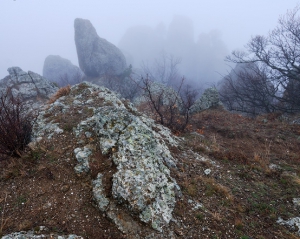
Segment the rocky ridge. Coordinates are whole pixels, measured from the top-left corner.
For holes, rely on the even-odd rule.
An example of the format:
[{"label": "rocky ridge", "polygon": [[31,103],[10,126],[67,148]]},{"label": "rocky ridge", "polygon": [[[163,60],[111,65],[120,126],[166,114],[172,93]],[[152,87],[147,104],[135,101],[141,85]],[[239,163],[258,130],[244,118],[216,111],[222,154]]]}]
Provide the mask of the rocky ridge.
[{"label": "rocky ridge", "polygon": [[20,97],[21,101],[26,101],[31,107],[36,108],[43,103],[49,99],[59,88],[53,83],[44,78],[38,74],[31,71],[27,72],[23,71],[20,67],[12,67],[8,69],[9,75],[0,81],[0,92],[6,92],[7,90],[15,97]]},{"label": "rocky ridge", "polygon": [[[54,103],[47,106],[41,111],[34,129],[34,136],[37,142],[45,137],[51,140],[52,135],[66,133],[62,126],[48,117],[59,117],[63,114],[72,115],[79,113],[81,118],[72,126],[72,132],[81,146],[74,149],[74,154],[78,162],[74,169],[78,175],[84,175],[91,172],[91,161],[90,157],[99,146],[102,155],[107,155],[115,167],[111,183],[111,189],[109,193],[104,189],[102,179],[106,177],[105,172],[99,172],[91,183],[95,200],[100,210],[113,220],[120,230],[124,233],[129,233],[138,223],[143,222],[149,224],[153,229],[162,232],[172,218],[172,213],[176,200],[175,194],[180,195],[180,189],[176,182],[170,175],[170,168],[176,168],[176,163],[169,150],[168,145],[177,146],[177,140],[168,129],[154,123],[154,121],[138,113],[129,102],[125,103],[118,99],[114,93],[105,88],[85,82],[78,85],[73,86],[69,95],[57,99]],[[121,206],[125,220],[118,217]],[[85,139],[94,139],[87,143],[83,143]]]}]

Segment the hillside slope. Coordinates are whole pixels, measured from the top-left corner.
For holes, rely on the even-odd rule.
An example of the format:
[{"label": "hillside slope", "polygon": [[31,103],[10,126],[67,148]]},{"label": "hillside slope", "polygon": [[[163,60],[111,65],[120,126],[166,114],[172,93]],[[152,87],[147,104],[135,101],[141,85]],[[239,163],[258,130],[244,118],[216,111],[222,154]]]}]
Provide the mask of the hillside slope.
[{"label": "hillside slope", "polygon": [[[30,145],[21,159],[11,158],[0,162],[0,209],[1,213],[0,232],[4,235],[14,232],[33,230],[37,234],[47,234],[49,238],[56,238],[60,235],[75,234],[84,238],[259,238],[299,238],[297,226],[293,228],[285,225],[290,219],[299,217],[300,205],[300,166],[300,125],[291,123],[277,115],[268,115],[255,119],[251,119],[219,109],[210,109],[195,115],[187,132],[176,137],[171,134],[169,130],[159,125],[134,109],[129,102],[117,99],[111,91],[87,83],[73,86],[64,96],[59,95],[43,109],[35,131],[36,143]],[[162,178],[159,184],[150,178]],[[47,227],[41,231],[40,226]],[[97,114],[98,121],[94,121]]]}]

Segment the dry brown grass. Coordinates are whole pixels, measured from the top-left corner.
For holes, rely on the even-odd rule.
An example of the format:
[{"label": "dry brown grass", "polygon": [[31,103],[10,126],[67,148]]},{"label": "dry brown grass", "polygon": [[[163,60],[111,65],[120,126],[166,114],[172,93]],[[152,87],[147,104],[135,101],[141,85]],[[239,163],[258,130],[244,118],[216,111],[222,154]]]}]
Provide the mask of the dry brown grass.
[{"label": "dry brown grass", "polygon": [[[202,112],[194,116],[191,123],[194,127],[190,130],[196,132],[200,131],[204,135],[203,139],[210,150],[209,154],[214,157],[220,159],[231,160],[245,164],[249,164],[254,161],[264,167],[270,163],[274,159],[281,159],[295,162],[300,160],[300,146],[299,142],[300,130],[300,125],[290,124],[277,117],[276,114],[261,116],[256,119],[252,119],[223,110],[219,109],[214,109]],[[268,119],[267,122],[262,119]]]},{"label": "dry brown grass", "polygon": [[240,217],[236,217],[234,220],[234,225],[237,230],[242,230],[243,228],[243,222],[241,218]]},{"label": "dry brown grass", "polygon": [[4,227],[5,227],[7,223],[10,219],[10,217],[4,218],[8,215],[5,215],[6,203],[8,194],[6,191],[4,199],[0,199],[0,204],[3,200],[3,207],[1,211],[1,215],[0,230],[0,236],[2,236]]},{"label": "dry brown grass", "polygon": [[[253,161],[254,164],[257,164],[258,168],[259,168],[266,172],[266,173],[270,173],[270,169],[269,167],[270,161],[268,157],[264,157],[264,155],[261,155],[255,152],[254,154]],[[254,165],[253,165],[254,167],[256,166]]]},{"label": "dry brown grass", "polygon": [[300,186],[300,178],[297,176],[293,176],[293,182],[296,184]]},{"label": "dry brown grass", "polygon": [[211,213],[212,217],[217,221],[221,221],[222,220],[222,216],[221,213],[216,212],[212,212],[214,213]]},{"label": "dry brown grass", "polygon": [[69,94],[71,89],[71,86],[69,85],[66,86],[61,88],[49,99],[48,104],[50,104],[54,103],[57,99],[63,96],[65,96]]},{"label": "dry brown grass", "polygon": [[200,175],[199,180],[200,180],[205,183],[206,187],[207,187],[206,192],[207,195],[216,194],[220,195],[220,196],[225,198],[231,202],[233,202],[234,197],[233,196],[228,187],[224,186],[217,182],[216,181],[214,178],[202,177]]},{"label": "dry brown grass", "polygon": [[1,169],[0,178],[0,180],[5,180],[19,176],[26,176],[27,174],[28,162],[27,165],[23,162],[24,158],[18,159],[13,158],[9,160],[8,161],[3,169]]}]

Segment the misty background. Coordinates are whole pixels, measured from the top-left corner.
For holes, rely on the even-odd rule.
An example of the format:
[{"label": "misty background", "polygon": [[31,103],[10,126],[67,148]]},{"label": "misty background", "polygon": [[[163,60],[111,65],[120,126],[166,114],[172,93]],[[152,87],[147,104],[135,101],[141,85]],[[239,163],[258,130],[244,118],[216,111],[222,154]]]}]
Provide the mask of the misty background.
[{"label": "misty background", "polygon": [[144,1],[130,0],[125,1],[117,0],[106,1],[86,0],[51,0],[46,1],[32,0],[0,0],[0,80],[6,76],[8,67],[19,66],[25,71],[30,70],[42,75],[44,60],[49,55],[58,55],[69,60],[78,67],[78,62],[74,38],[74,18],[82,18],[90,20],[100,37],[104,38],[121,49],[126,57],[128,66],[131,63],[134,69],[143,68],[154,69],[156,64],[164,59],[171,59],[179,63],[180,74],[192,82],[202,85],[213,84],[222,78],[231,68],[223,59],[233,50],[240,49],[255,35],[265,35],[277,25],[279,16],[285,14],[288,9],[292,9],[300,2],[295,0],[266,0],[262,1],[256,0],[216,0],[212,1],[194,0],[181,1],[175,0],[157,1],[159,0]]}]

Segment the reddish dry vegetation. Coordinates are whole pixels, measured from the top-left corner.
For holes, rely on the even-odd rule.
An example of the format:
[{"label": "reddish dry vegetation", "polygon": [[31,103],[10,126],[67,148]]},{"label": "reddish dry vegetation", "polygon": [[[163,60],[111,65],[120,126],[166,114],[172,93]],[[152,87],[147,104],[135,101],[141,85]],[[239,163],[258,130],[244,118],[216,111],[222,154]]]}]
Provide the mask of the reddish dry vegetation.
[{"label": "reddish dry vegetation", "polygon": [[[286,220],[299,215],[299,209],[293,205],[293,198],[300,198],[300,125],[289,124],[275,115],[262,116],[256,119],[250,119],[218,109],[204,111],[196,115],[188,127],[190,132],[182,133],[183,140],[178,148],[172,148],[173,155],[177,160],[177,170],[172,170],[172,175],[181,187],[182,197],[178,198],[170,226],[176,238],[260,238],[298,238],[295,233],[276,223],[279,216]],[[79,178],[72,169],[76,164],[73,149],[78,146],[67,126],[66,133],[55,137],[50,141],[42,141],[39,146],[24,153],[21,159],[12,158],[0,162],[0,210],[1,214],[0,231],[5,234],[21,230],[27,230],[42,225],[48,227],[51,232],[66,234],[73,233],[88,238],[127,238],[95,206],[93,201],[90,181],[94,178],[98,171],[115,170],[115,166],[99,152],[94,155],[92,162],[92,174]],[[197,155],[190,150],[212,160],[205,161],[197,160]],[[279,169],[269,169],[270,164],[279,165]],[[211,173],[205,176],[204,169],[211,169]],[[109,181],[105,188],[109,194]],[[195,208],[196,202],[202,205]]]},{"label": "reddish dry vegetation", "polygon": [[71,90],[71,86],[69,85],[68,85],[67,86],[59,88],[59,90],[49,99],[48,104],[54,103],[57,99],[63,96],[65,96],[69,94]]}]

